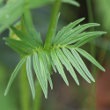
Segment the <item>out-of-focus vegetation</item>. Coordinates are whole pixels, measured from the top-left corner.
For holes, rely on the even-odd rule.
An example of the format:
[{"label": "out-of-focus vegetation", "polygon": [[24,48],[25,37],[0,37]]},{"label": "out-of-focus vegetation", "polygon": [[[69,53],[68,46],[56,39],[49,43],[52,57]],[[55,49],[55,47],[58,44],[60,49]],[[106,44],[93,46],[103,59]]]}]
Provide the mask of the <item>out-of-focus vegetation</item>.
[{"label": "out-of-focus vegetation", "polygon": [[109,34],[110,32],[110,28],[109,30],[110,24],[110,14],[109,9],[110,11],[110,0],[94,0],[95,10],[97,20],[101,21],[102,28],[108,32]]},{"label": "out-of-focus vegetation", "polygon": [[[96,73],[97,75],[95,86],[89,85],[82,80],[79,75],[81,85],[80,87],[75,84],[70,76],[68,74],[67,76],[70,81],[70,87],[66,87],[66,86],[57,74],[54,74],[52,77],[54,85],[54,90],[50,92],[49,90],[49,95],[48,100],[45,100],[43,96],[42,99],[41,110],[84,110],[92,110],[94,109],[90,109],[92,104],[94,107],[94,102],[97,106],[96,110],[106,109],[109,110],[110,108],[110,79],[109,81],[110,74],[109,76],[110,71],[109,67],[110,63],[109,64],[110,58],[110,11],[109,13],[110,7],[110,0],[93,0],[92,3],[92,7],[94,19],[94,22],[96,22],[101,24],[101,30],[107,31],[107,35],[96,40],[95,46],[96,48],[96,59],[103,64],[104,68],[107,70],[106,73],[99,71]],[[7,96],[4,96],[4,91],[8,80],[10,76],[12,71],[17,63],[19,58],[10,48],[5,45],[3,40],[1,39],[5,36],[8,36],[9,32],[6,29],[0,36],[0,110],[21,110],[22,106],[20,99],[20,84],[19,80],[20,76],[13,82],[17,82],[12,85],[12,88]],[[86,2],[81,0],[76,0],[82,5],[78,8],[68,4],[63,4],[62,6],[61,13],[61,17],[58,25],[58,29],[59,29],[63,26],[81,17],[86,17],[86,23],[89,22],[87,18],[88,18],[88,11]],[[47,6],[42,5],[42,8],[34,9],[32,9],[32,13],[34,24],[38,31],[40,31],[44,39],[46,34],[49,22],[50,15],[51,9],[51,5],[45,5]],[[90,44],[89,43],[86,45],[82,47],[84,48],[90,52]],[[31,97],[30,100],[30,110],[33,110],[32,106]],[[0,0],[0,7],[2,7],[4,3],[2,3],[2,0]],[[91,65],[87,62],[86,63],[91,70]],[[24,94],[28,95],[28,91]],[[93,97],[95,93],[95,98],[93,98]],[[94,88],[96,92],[91,92],[94,91]],[[94,72],[93,75],[95,74]]]}]

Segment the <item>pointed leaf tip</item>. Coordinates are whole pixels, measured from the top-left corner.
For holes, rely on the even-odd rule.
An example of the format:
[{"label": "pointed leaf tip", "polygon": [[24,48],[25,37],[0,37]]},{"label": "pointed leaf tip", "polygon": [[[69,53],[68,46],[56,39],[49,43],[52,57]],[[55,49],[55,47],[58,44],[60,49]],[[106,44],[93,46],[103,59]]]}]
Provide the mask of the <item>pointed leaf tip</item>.
[{"label": "pointed leaf tip", "polygon": [[5,91],[4,96],[6,96],[14,80],[22,66],[26,60],[26,58],[23,58],[23,60],[22,58],[16,67],[11,75],[10,79],[9,80]]},{"label": "pointed leaf tip", "polygon": [[85,19],[85,17],[83,17],[82,16],[81,21],[84,21]]},{"label": "pointed leaf tip", "polygon": [[89,53],[84,50],[80,48],[81,49],[77,48],[76,50],[89,61],[92,63],[101,70],[104,71],[106,70],[92,57]]},{"label": "pointed leaf tip", "polygon": [[105,72],[107,71],[103,68],[102,71]]}]

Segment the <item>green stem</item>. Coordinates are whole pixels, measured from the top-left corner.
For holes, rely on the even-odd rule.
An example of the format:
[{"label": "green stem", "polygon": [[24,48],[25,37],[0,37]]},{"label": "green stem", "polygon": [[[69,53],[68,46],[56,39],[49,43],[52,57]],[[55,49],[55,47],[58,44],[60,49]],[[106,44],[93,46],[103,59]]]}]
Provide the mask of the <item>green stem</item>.
[{"label": "green stem", "polygon": [[[92,1],[90,0],[86,0],[88,11],[88,18],[89,22],[92,22],[93,24],[94,21],[92,7]],[[93,40],[90,44],[92,57],[93,55],[95,57],[96,52],[95,51],[95,47],[94,43],[95,45],[95,40]],[[94,31],[95,30],[93,26],[90,30],[90,31]],[[93,67],[94,69],[93,65],[91,69],[92,71],[93,72],[94,72],[93,69],[94,71]],[[95,74],[95,76],[96,76],[96,75]]]},{"label": "green stem", "polygon": [[[88,13],[89,22],[94,22],[92,9],[92,5],[90,4],[92,4],[91,0],[86,0],[87,5]],[[92,29],[94,30],[94,26]]]},{"label": "green stem", "polygon": [[32,18],[32,16],[30,10],[28,8],[25,10],[24,17],[24,22],[27,34],[28,34],[36,40],[39,44],[43,44],[43,43],[39,34],[36,30],[33,23]]},{"label": "green stem", "polygon": [[[32,21],[32,16],[31,16],[30,10],[28,9],[25,12],[24,14],[25,25],[26,25],[26,28],[29,33],[31,33],[31,35],[37,34],[36,29],[34,28],[33,21]],[[36,97],[35,97],[35,100],[33,101],[34,103],[33,103],[34,110],[40,110],[40,106],[41,106],[41,96],[42,96],[42,92],[39,84],[36,84]],[[37,35],[35,37],[37,37],[36,39],[38,38],[39,41],[41,41],[40,37]],[[34,36],[32,36],[33,38]],[[39,38],[38,37],[39,37]]]},{"label": "green stem", "polygon": [[[96,102],[97,104],[96,100],[96,96],[97,98],[96,93],[96,83],[93,83],[91,89],[90,90],[90,94],[88,94],[88,98],[87,102],[89,99],[90,104],[89,102],[89,109],[92,110],[96,110]],[[88,12],[89,22],[94,22],[92,8],[92,0],[86,0],[87,5],[88,9]],[[91,42],[90,46],[91,44],[91,53],[95,58],[96,54],[96,49],[94,43],[95,45],[95,40],[92,41],[94,42]],[[99,72],[99,70],[95,70],[97,69],[93,66],[92,65],[91,70],[92,72],[96,80],[97,80],[97,76]],[[102,54],[104,56],[101,58],[102,62],[101,62],[102,64],[103,60],[102,58],[104,58],[104,57],[106,53],[106,51],[105,53],[103,49],[100,54],[98,55],[100,55],[99,58],[100,58]],[[91,31],[94,31],[96,29],[92,28]],[[84,104],[87,105],[88,105],[88,103]],[[100,62],[100,59],[99,60]]]},{"label": "green stem", "polygon": [[29,103],[30,105],[29,98],[29,90],[28,81],[26,73],[26,67],[25,69],[26,65],[27,64],[24,64],[21,70],[20,77],[20,89],[21,97],[20,95],[21,102],[20,100],[21,104],[21,110],[29,110],[29,106],[30,108]]},{"label": "green stem", "polygon": [[[89,22],[94,22],[93,14],[92,7],[92,1],[90,0],[86,0],[88,11],[88,18]],[[94,39],[91,43],[90,41],[90,47],[91,53],[93,57],[96,57],[96,52],[95,41]],[[93,66],[95,65],[91,65],[91,72],[94,73],[94,77],[96,78],[97,76],[96,67]],[[93,26],[90,30],[90,31],[94,31],[95,30]]]},{"label": "green stem", "polygon": [[33,105],[34,109],[32,110],[40,110],[41,108],[42,96],[42,91],[39,83],[36,81],[36,95]]},{"label": "green stem", "polygon": [[[33,25],[32,16],[31,16],[30,10],[28,9],[25,11],[23,19],[24,22],[22,23],[22,26],[23,28],[22,29],[24,32],[27,32],[26,34],[28,34],[28,32],[30,33],[35,34],[36,31],[33,24]],[[33,108],[34,108],[34,110],[40,110],[40,106],[41,106],[41,96],[42,96],[42,92],[39,84],[36,84],[36,97],[35,97],[35,100],[33,101]],[[24,105],[25,106],[25,108],[28,106],[29,106],[29,98],[26,98],[28,100],[26,102],[27,103],[27,106],[26,106],[26,104]],[[25,23],[25,26],[24,26],[24,23]],[[29,107],[28,108],[27,110],[29,109]],[[25,30],[25,28],[27,29]],[[38,37],[37,35],[36,37]],[[24,91],[27,92],[27,91]],[[26,27],[24,28],[24,27]],[[30,91],[28,90],[28,91]],[[27,31],[28,31],[28,32]],[[36,33],[37,34],[37,33]],[[25,77],[25,76],[24,76]],[[25,87],[24,87],[25,88]],[[26,109],[25,110],[26,110]]]},{"label": "green stem", "polygon": [[[30,110],[30,100],[29,102],[30,98],[29,95],[30,97],[29,86],[27,77],[26,68],[26,64],[27,63],[23,64],[20,75],[20,83],[21,97],[21,110]],[[24,20],[22,16],[21,21],[21,32],[22,30],[25,34],[26,32],[24,24]]]},{"label": "green stem", "polygon": [[[92,108],[89,110],[96,110],[96,83],[93,83],[91,87],[91,90],[89,91],[90,93],[89,92],[88,96],[89,101],[90,99],[89,108]],[[86,0],[88,11],[88,18],[89,22],[94,22],[93,14],[92,7],[92,1],[90,0]],[[96,49],[95,45],[95,41],[94,39],[91,43],[90,41],[90,46],[91,50],[90,48],[92,56],[95,57],[96,55]],[[92,72],[96,80],[97,74],[96,67],[93,66],[95,65],[91,65],[91,74]],[[90,31],[94,31],[95,30],[94,27],[90,29]]]},{"label": "green stem", "polygon": [[48,49],[51,45],[52,38],[54,31],[56,23],[57,17],[61,4],[61,0],[55,0],[55,3],[54,4],[52,13],[49,27],[48,32],[46,38],[46,39],[44,47]]},{"label": "green stem", "polygon": [[32,19],[31,13],[29,9],[26,9],[24,13],[24,21],[26,30],[30,32],[33,32],[33,30],[36,31],[36,29],[34,27]]}]

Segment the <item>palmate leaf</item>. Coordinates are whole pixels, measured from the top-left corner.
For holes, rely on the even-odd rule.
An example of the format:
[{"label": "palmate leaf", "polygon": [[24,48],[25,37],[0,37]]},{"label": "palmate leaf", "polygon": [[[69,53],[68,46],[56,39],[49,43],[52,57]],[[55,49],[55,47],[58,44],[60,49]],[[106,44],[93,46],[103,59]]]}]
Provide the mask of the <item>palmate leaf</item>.
[{"label": "palmate leaf", "polygon": [[[82,32],[87,29],[91,27],[98,26],[100,25],[96,23],[87,23],[89,24],[80,25],[75,28],[72,30],[72,29],[64,34],[65,35],[59,36],[58,37],[59,40],[54,43],[57,44],[69,44],[69,40],[70,42],[72,38],[74,38],[74,36],[77,36]],[[72,43],[70,43],[70,44],[71,44]]]},{"label": "palmate leaf", "polygon": [[70,31],[71,31],[72,27],[73,28],[85,19],[86,18],[82,18],[75,21],[76,22],[71,23],[68,25],[64,27],[62,27],[64,28],[60,30],[62,31],[59,31],[55,37],[55,38],[53,42],[54,43],[55,42],[56,43],[59,39],[59,38],[65,34],[66,33]]},{"label": "palmate leaf", "polygon": [[[7,45],[11,47],[12,49],[18,53],[23,56],[32,54],[35,49],[36,51],[37,46],[38,48],[43,46],[39,39],[34,39],[34,37],[29,34],[28,36],[25,32],[25,34],[22,32],[16,29],[15,27],[11,26],[11,29],[18,38],[14,38],[13,36],[8,38],[4,38],[4,40],[5,40]],[[34,34],[37,35],[36,33]],[[37,37],[39,36],[35,36]]]},{"label": "palmate leaf", "polygon": [[[75,81],[77,85],[79,85],[79,81],[77,77],[77,74],[79,74],[83,79],[89,83],[94,82],[95,82],[95,80],[90,72],[87,67],[80,55],[84,56],[84,57],[96,66],[103,71],[105,71],[105,69],[88,53],[84,50],[80,48],[78,48],[88,42],[94,38],[96,38],[106,33],[102,31],[98,31],[88,32],[87,29],[94,26],[99,26],[99,24],[95,23],[91,23],[80,25],[79,24],[80,22],[84,20],[84,18],[81,18],[81,19],[74,21],[76,22],[71,23],[63,28],[56,34],[56,28],[53,34],[52,45],[48,49],[43,47],[42,43],[34,44],[39,40],[32,37],[32,38],[28,36],[26,40],[24,36],[24,34],[12,27],[12,29],[19,38],[19,40],[18,40],[11,38],[7,38],[6,41],[7,44],[21,55],[24,55],[27,60],[26,59],[22,62],[19,64],[23,63],[26,61],[26,65],[27,75],[31,89],[33,97],[34,98],[35,96],[34,83],[32,75],[31,64],[31,56],[33,60],[32,59],[33,68],[35,72],[37,79],[42,89],[46,99],[48,95],[48,82],[50,85],[51,89],[53,89],[53,85],[51,77],[52,73],[51,69],[49,68],[52,68],[54,72],[58,72],[66,84],[68,86],[69,86],[69,82],[68,81],[65,73],[64,68],[65,67]],[[13,80],[13,78],[11,78],[11,84],[9,80],[9,83],[7,87],[6,92],[7,93],[10,87]],[[19,66],[17,66],[17,71],[20,69],[21,65]],[[12,75],[17,73],[16,70]],[[57,23],[56,21],[56,25],[57,27]],[[34,38],[34,42],[33,40]]]}]

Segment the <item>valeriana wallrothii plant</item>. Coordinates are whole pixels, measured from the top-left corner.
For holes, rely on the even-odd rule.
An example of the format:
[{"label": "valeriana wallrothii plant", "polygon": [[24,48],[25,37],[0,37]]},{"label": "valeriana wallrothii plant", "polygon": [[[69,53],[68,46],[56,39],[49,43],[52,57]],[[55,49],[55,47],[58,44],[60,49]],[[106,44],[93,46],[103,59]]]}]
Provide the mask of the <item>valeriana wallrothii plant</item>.
[{"label": "valeriana wallrothii plant", "polygon": [[[64,27],[58,32],[56,32],[57,28],[58,18],[59,20],[59,13],[58,15],[61,0],[56,0],[53,10],[52,18],[45,42],[44,44],[42,40],[40,33],[37,32],[32,23],[32,21],[29,10],[25,12],[23,18],[24,22],[25,32],[19,30],[14,26],[10,26],[10,30],[14,32],[17,36],[15,37],[4,38],[6,42],[7,45],[9,46],[21,56],[22,56],[22,58],[16,67],[11,76],[6,89],[5,94],[5,96],[8,92],[10,88],[13,81],[17,75],[23,64],[26,62],[26,68],[27,76],[30,86],[32,93],[33,98],[35,98],[35,92],[34,81],[32,71],[34,68],[34,72],[45,96],[46,99],[48,95],[48,83],[50,86],[52,90],[53,88],[52,80],[51,77],[52,73],[51,69],[52,70],[60,75],[68,87],[69,83],[64,71],[64,67],[65,68],[69,71],[69,73],[72,77],[76,83],[78,85],[79,85],[79,81],[77,77],[77,75],[75,71],[81,75],[81,77],[85,79],[88,83],[95,82],[94,78],[93,77],[88,69],[81,56],[85,57],[88,60],[96,66],[103,71],[105,71],[105,70],[89,53],[82,49],[81,50],[81,46],[82,46],[91,40],[105,34],[105,32],[101,31],[95,31],[91,32],[87,31],[87,29],[92,27],[99,26],[99,24],[95,23],[80,24],[84,19],[85,18],[81,18],[71,23]],[[66,2],[68,1],[66,0],[62,0]]]}]

